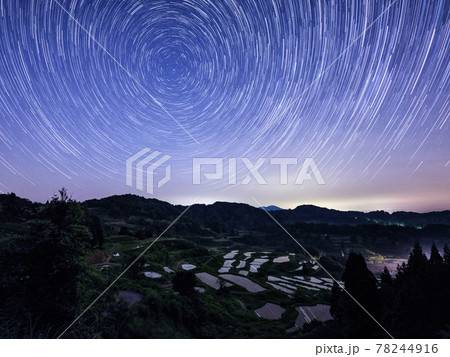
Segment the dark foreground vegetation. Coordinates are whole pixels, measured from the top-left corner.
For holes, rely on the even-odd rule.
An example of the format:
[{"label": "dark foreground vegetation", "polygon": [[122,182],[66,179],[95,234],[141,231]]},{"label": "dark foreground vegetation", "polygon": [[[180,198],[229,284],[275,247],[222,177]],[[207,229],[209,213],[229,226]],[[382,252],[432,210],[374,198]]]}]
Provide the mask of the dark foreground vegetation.
[{"label": "dark foreground vegetation", "polygon": [[355,338],[372,338],[376,337],[385,338],[389,336],[369,315],[350,298],[349,293],[395,338],[424,338],[449,337],[450,329],[450,307],[448,303],[450,295],[450,250],[446,244],[443,259],[433,244],[429,260],[422,250],[420,244],[416,243],[406,263],[399,267],[393,278],[386,268],[381,276],[381,281],[379,285],[374,275],[367,268],[364,258],[360,254],[352,253],[348,258],[342,279],[345,283],[345,292],[335,283],[332,293],[331,302],[331,312],[344,337]]},{"label": "dark foreground vegetation", "polygon": [[[279,265],[278,272],[286,273],[295,269],[298,261],[306,258],[300,248],[273,224],[264,211],[245,205],[220,203],[210,206],[196,205],[162,238],[63,335],[69,338],[305,338],[388,337],[385,333],[336,283],[331,292],[300,290],[291,297],[266,285],[266,290],[255,294],[222,284],[217,291],[204,286],[204,293],[194,289],[198,283],[194,273],[180,269],[180,265],[188,260],[214,275],[221,265],[224,249],[267,249],[294,253],[291,262]],[[77,203],[63,190],[45,204],[32,203],[13,194],[0,195],[0,338],[54,338],[59,336],[85,309],[137,256],[146,247],[164,230],[184,207],[128,195]],[[450,337],[450,251],[445,244],[450,236],[448,211],[424,215],[401,213],[391,215],[384,212],[365,213],[325,210],[310,205],[297,210],[272,212],[328,270],[342,279],[346,290],[393,336],[399,338]],[[402,244],[413,248],[408,258],[392,276],[386,269],[378,280],[366,265],[368,249],[382,251],[391,247],[398,248]],[[324,322],[314,321],[291,333],[285,332],[292,326],[296,316],[295,306],[329,304],[334,320]],[[265,320],[253,313],[264,302],[272,302],[284,307],[285,311],[279,320]],[[157,281],[144,277],[142,270],[162,271],[169,265],[176,271],[164,275]],[[428,259],[415,239],[425,244],[434,240],[442,243],[443,254],[433,245]],[[122,291],[135,293],[139,301],[131,304],[118,296]],[[275,272],[272,267],[264,267],[254,277],[258,281]],[[322,274],[311,270],[305,266],[304,274]],[[120,257],[111,253],[121,251]]]}]

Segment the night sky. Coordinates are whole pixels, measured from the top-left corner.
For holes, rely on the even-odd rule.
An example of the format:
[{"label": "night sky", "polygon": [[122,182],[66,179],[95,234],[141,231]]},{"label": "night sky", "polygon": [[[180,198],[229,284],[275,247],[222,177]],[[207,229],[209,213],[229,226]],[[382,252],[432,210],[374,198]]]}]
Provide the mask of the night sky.
[{"label": "night sky", "polygon": [[[264,205],[274,204],[286,208],[308,203],[339,209],[424,211],[450,209],[450,37],[449,0],[352,1],[246,0],[126,0],[0,0],[0,192],[11,192],[38,201],[46,201],[63,185],[79,200],[125,193],[154,197],[174,203],[190,204],[197,196],[199,202],[234,201],[255,204],[252,196]],[[301,164],[305,158],[313,157],[326,183],[322,186],[310,179],[299,186],[293,183],[301,166],[290,167],[288,185],[279,185],[276,166],[265,164],[260,171],[269,184],[228,185],[227,178],[192,186],[192,161],[193,157],[207,157],[228,158],[248,157],[254,163],[261,157],[296,157]],[[171,156],[172,180],[151,196],[125,184],[125,159],[146,147]],[[238,159],[238,184],[248,172]]]}]

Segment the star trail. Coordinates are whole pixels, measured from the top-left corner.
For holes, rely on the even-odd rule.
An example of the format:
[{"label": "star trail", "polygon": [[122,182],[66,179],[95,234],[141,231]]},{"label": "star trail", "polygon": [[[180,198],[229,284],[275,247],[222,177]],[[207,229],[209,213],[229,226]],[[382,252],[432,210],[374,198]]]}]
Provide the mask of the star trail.
[{"label": "star trail", "polygon": [[[66,186],[78,200],[124,193],[144,194],[125,185],[125,160],[146,146],[172,156],[172,181],[156,192],[154,197],[188,205],[198,195],[200,202],[233,201],[253,203],[252,195],[265,205],[274,204],[287,208],[307,203],[342,209],[430,211],[450,208],[450,84],[450,38],[449,1],[401,0],[382,1],[206,0],[57,0],[0,0],[0,192],[12,192],[35,200],[46,201],[60,186]],[[326,181],[325,186],[308,182],[302,185],[293,184],[298,171],[291,170],[288,185],[278,185],[275,169],[266,168],[261,171],[268,177],[268,185],[227,185],[227,180],[192,186],[192,161],[194,157],[247,158],[255,162],[260,158],[283,157],[314,158]]]}]

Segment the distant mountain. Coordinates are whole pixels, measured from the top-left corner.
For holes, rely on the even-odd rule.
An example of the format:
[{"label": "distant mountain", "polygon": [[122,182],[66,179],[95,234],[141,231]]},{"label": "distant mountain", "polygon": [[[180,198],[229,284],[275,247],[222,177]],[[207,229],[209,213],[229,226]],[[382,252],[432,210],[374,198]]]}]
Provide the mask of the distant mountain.
[{"label": "distant mountain", "polygon": [[[262,207],[258,208],[242,203],[218,202],[209,205],[201,204],[193,204],[182,219],[204,226],[205,223],[243,229],[249,229],[272,224],[263,210],[269,211],[281,224],[312,223],[343,225],[352,225],[371,224],[394,225],[423,226],[430,224],[441,224],[450,225],[450,210],[438,212],[421,213],[409,212],[398,212],[390,213],[383,211],[375,211],[367,213],[356,211],[342,211],[309,205],[302,205],[292,209],[282,209],[276,206]],[[99,214],[106,214],[113,218],[121,218],[145,216],[146,219],[157,220],[169,220],[174,219],[187,207],[173,204],[158,200],[129,194],[128,195],[116,196],[86,201],[82,203],[84,207]]]},{"label": "distant mountain", "polygon": [[[421,213],[409,212],[395,212],[391,214],[384,211],[376,211],[367,213],[356,211],[342,211],[309,205],[302,205],[292,209],[282,209],[273,205],[259,208],[241,203],[217,202],[211,205],[199,204],[192,205],[179,221],[187,230],[198,231],[206,227],[214,227],[214,232],[235,229],[247,230],[275,224],[262,210],[268,210],[281,224],[313,223],[339,225],[354,225],[371,224],[409,226],[422,227],[428,225],[450,225],[450,210],[438,212]],[[147,198],[135,195],[127,194],[89,200],[82,202],[82,207],[92,213],[104,219],[117,222],[157,223],[167,227],[167,223],[178,217],[187,206],[175,205],[157,199]],[[0,220],[21,220],[29,218],[41,205],[18,197],[13,194],[1,194],[0,199]]]},{"label": "distant mountain", "polygon": [[292,210],[284,210],[272,213],[274,216],[282,222],[295,224],[300,222],[311,223],[323,223],[341,225],[379,224],[386,225],[423,226],[431,224],[441,224],[450,225],[450,210],[435,212],[424,213],[406,212],[395,212],[391,214],[384,211],[374,211],[366,213],[357,211],[342,211],[309,205],[301,205]]},{"label": "distant mountain", "polygon": [[268,211],[276,211],[283,210],[283,209],[277,206],[273,205],[268,205],[270,206],[260,207],[258,208]]}]

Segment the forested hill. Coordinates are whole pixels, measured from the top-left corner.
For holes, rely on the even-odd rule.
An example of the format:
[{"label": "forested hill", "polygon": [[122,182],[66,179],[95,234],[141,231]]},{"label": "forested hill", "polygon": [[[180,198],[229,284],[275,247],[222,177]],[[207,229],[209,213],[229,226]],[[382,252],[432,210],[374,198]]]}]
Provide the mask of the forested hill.
[{"label": "forested hill", "polygon": [[[282,223],[286,224],[309,223],[318,223],[338,225],[358,225],[365,224],[398,225],[421,227],[428,225],[450,225],[450,210],[426,213],[404,212],[403,211],[391,213],[383,211],[375,211],[367,213],[356,211],[342,211],[309,205],[301,205],[294,209],[282,210],[274,210],[269,213]],[[132,216],[143,216],[156,220],[173,220],[187,207],[149,198],[128,194],[112,196],[101,199],[88,200],[82,203],[82,207],[100,215],[104,215],[114,218],[126,218]],[[184,218],[200,224],[207,222],[217,222],[234,228],[249,229],[257,228],[271,223],[269,218],[264,210],[242,203],[217,202],[211,205],[197,204],[193,205]],[[1,194],[0,199],[0,220],[16,220],[25,219],[42,205],[10,194]]]},{"label": "forested hill", "polygon": [[[282,210],[274,210],[269,213],[279,221],[286,224],[305,223],[322,223],[340,225],[376,224],[422,226],[432,224],[443,224],[450,225],[450,210],[437,212],[421,213],[399,211],[392,214],[384,211],[375,211],[367,213],[356,211],[342,211],[309,205],[301,205],[294,209]],[[128,194],[128,195],[113,196],[101,199],[88,200],[83,203],[83,207],[103,211],[111,216],[136,215],[148,215],[156,219],[166,219],[175,218],[186,206],[173,205],[169,203],[155,199],[147,199],[143,197]],[[264,210],[242,203],[217,202],[211,205],[195,204],[189,210],[187,215],[196,221],[219,220],[227,224],[244,228],[260,227],[263,222],[267,221],[268,216]]]}]

